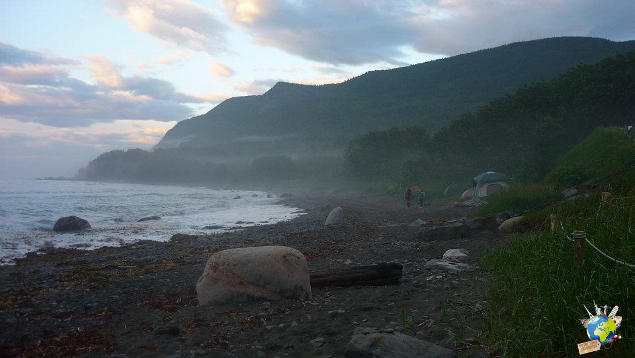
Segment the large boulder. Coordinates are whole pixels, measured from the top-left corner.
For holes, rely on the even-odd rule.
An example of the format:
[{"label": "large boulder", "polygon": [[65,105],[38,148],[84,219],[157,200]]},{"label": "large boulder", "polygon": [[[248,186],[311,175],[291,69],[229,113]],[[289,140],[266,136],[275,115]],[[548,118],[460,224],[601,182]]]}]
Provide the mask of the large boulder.
[{"label": "large boulder", "polygon": [[332,210],[331,211],[328,215],[325,221],[325,226],[331,225],[335,225],[340,224],[343,222],[344,218],[344,213],[342,208],[338,206]]},{"label": "large boulder", "polygon": [[286,298],[311,299],[310,277],[306,260],[303,254],[295,249],[282,246],[262,246],[258,247],[239,248],[226,250],[213,254],[207,262],[203,274],[199,279],[196,286],[198,302],[202,305],[209,303],[222,303],[236,301],[244,301],[250,298],[264,298],[270,300]]},{"label": "large boulder", "polygon": [[464,260],[468,257],[469,253],[468,250],[464,249],[449,249],[444,253],[442,258],[443,260],[448,261],[459,262]]},{"label": "large boulder", "polygon": [[87,230],[91,228],[91,226],[87,220],[80,218],[76,216],[69,216],[63,217],[58,219],[54,225],[53,230],[60,233],[67,232],[71,232]]},{"label": "large boulder", "polygon": [[524,218],[524,216],[517,216],[506,220],[501,224],[500,225],[498,229],[502,232],[509,233],[514,232],[516,228],[517,229],[519,225],[518,225]]},{"label": "large boulder", "polygon": [[390,330],[380,331],[373,328],[356,328],[346,349],[345,356],[349,358],[375,358],[373,357],[392,358],[421,357],[440,358],[453,357],[454,353],[450,350],[429,342]]}]

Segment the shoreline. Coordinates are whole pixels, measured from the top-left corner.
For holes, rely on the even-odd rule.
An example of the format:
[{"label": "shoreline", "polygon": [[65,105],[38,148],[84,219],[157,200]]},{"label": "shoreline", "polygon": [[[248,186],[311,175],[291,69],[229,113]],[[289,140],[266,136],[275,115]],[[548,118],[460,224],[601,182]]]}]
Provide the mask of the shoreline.
[{"label": "shoreline", "polygon": [[[164,242],[177,233],[200,235],[212,235],[225,232],[232,232],[249,227],[289,220],[305,213],[302,209],[294,206],[285,201],[284,196],[277,195],[270,191],[235,189],[214,189],[200,186],[162,185],[153,189],[145,184],[115,183],[103,183],[103,190],[132,190],[150,197],[162,191],[161,187],[169,188],[179,195],[189,196],[190,191],[210,197],[211,201],[204,200],[194,209],[187,211],[162,210],[164,206],[171,203],[149,203],[142,207],[147,214],[134,217],[137,212],[128,210],[126,214],[93,205],[83,214],[73,212],[75,206],[79,205],[83,197],[71,195],[67,202],[71,204],[68,208],[61,210],[48,210],[43,214],[40,209],[29,204],[14,206],[15,212],[25,213],[22,217],[16,215],[15,229],[11,225],[11,215],[0,223],[3,228],[0,232],[2,249],[0,266],[15,264],[15,259],[34,254],[68,249],[93,250],[103,247],[119,247],[145,240]],[[94,226],[87,231],[57,233],[52,230],[53,224],[59,217],[75,215],[86,219]],[[18,185],[33,186],[31,183],[19,181],[7,183],[7,196],[0,199],[9,201]],[[155,216],[162,220],[141,223],[137,218]],[[86,185],[99,184],[99,182],[81,181],[78,187],[82,191]],[[45,193],[55,189],[57,185],[47,185],[42,187]],[[124,206],[127,198],[122,197]],[[179,196],[172,200],[180,200]],[[33,183],[38,180],[28,180]]]},{"label": "shoreline", "polygon": [[[492,232],[472,232],[468,237],[421,240],[418,229],[407,225],[417,218],[427,219],[442,216],[448,219],[466,216],[470,209],[454,207],[451,203],[436,202],[424,208],[406,208],[402,201],[393,197],[374,195],[303,193],[296,192],[281,202],[304,210],[306,214],[286,222],[245,228],[237,232],[195,237],[181,237],[165,242],[142,241],[121,247],[96,249],[91,251],[63,250],[40,256],[34,255],[17,261],[15,266],[0,266],[0,278],[4,284],[0,292],[0,319],[11,328],[0,333],[0,354],[34,356],[44,353],[54,356],[87,354],[91,356],[166,356],[170,355],[223,357],[288,356],[343,356],[354,329],[360,327],[395,330],[455,351],[460,356],[478,356],[484,350],[473,330],[482,329],[484,322],[474,307],[484,304],[480,295],[482,287],[477,259],[479,251],[504,241],[504,235]],[[197,306],[194,287],[210,254],[223,249],[259,245],[283,245],[298,249],[306,256],[310,270],[339,268],[354,264],[371,264],[381,262],[399,262],[405,267],[401,283],[393,286],[337,287],[314,288],[311,302],[285,300],[268,302],[258,301],[210,306]],[[428,260],[440,257],[449,248],[466,248],[471,252],[467,262],[473,269],[455,274],[423,267]],[[344,207],[345,223],[334,227],[323,227],[324,218],[336,205]],[[408,324],[399,323],[404,312]],[[318,346],[308,343],[320,337]]]}]

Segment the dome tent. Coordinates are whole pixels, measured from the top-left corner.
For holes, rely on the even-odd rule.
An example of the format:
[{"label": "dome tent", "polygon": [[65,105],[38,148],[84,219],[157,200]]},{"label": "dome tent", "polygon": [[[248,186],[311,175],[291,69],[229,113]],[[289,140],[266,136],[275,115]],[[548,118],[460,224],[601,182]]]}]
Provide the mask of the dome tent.
[{"label": "dome tent", "polygon": [[489,171],[480,174],[473,178],[473,187],[474,185],[473,199],[481,199],[500,192],[508,187],[508,178],[505,174],[498,172]]}]

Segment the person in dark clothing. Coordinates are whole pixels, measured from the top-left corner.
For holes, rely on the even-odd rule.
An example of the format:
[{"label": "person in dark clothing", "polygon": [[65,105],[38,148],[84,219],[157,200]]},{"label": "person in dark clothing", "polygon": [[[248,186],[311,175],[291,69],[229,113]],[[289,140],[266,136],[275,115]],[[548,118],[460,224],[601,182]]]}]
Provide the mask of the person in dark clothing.
[{"label": "person in dark clothing", "polygon": [[423,208],[424,201],[425,197],[425,192],[421,190],[418,190],[416,194],[417,195],[417,199],[421,208]]},{"label": "person in dark clothing", "polygon": [[407,206],[408,207],[410,207],[410,202],[412,194],[412,192],[410,188],[408,188],[405,193],[405,198]]}]

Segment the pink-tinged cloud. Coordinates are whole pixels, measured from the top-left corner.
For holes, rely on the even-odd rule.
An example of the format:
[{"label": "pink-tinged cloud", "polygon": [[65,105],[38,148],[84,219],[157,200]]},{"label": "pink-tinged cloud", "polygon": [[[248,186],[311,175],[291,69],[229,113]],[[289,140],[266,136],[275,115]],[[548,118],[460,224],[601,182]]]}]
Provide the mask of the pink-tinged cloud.
[{"label": "pink-tinged cloud", "polygon": [[210,64],[208,68],[208,70],[214,74],[215,76],[222,77],[231,77],[236,72],[229,67],[228,66],[213,59],[210,59]]},{"label": "pink-tinged cloud", "polygon": [[[37,122],[59,127],[85,127],[97,122],[106,122],[118,119],[174,121],[184,119],[193,115],[192,108],[186,104],[211,102],[216,104],[226,96],[192,95],[180,92],[169,82],[155,78],[138,76],[124,77],[120,72],[121,67],[102,55],[86,56],[87,68],[96,80],[96,84],[90,84],[70,76],[69,72],[77,67],[74,61],[66,61],[70,65],[62,64],[57,60],[52,64],[46,63],[46,57],[36,52],[20,50],[13,47],[11,53],[26,54],[32,57],[29,61],[17,61],[8,56],[0,65],[0,113],[3,117],[15,119],[26,122]],[[36,64],[30,63],[34,58],[38,60]]]},{"label": "pink-tinged cloud", "polygon": [[60,175],[69,176],[74,175],[77,169],[85,166],[87,162],[103,152],[115,149],[134,148],[150,148],[157,143],[167,130],[177,122],[118,120],[108,123],[95,123],[83,128],[59,128],[31,122],[24,122],[8,118],[0,117],[0,169],[0,177],[23,177],[56,176]]},{"label": "pink-tinged cloud", "polygon": [[156,60],[157,63],[165,65],[168,65],[177,63],[183,60],[191,58],[192,54],[188,51],[175,51],[165,56],[161,57]]},{"label": "pink-tinged cloud", "polygon": [[227,30],[225,25],[217,19],[217,15],[207,8],[188,0],[106,0],[109,9],[116,15],[123,18],[137,31],[151,35],[170,44],[189,49],[214,54],[225,50],[225,42],[224,35]]},{"label": "pink-tinged cloud", "polygon": [[120,68],[107,58],[101,55],[84,56],[84,58],[89,62],[88,67],[93,76],[101,85],[114,88],[121,87],[122,83],[121,75],[119,74]]}]

